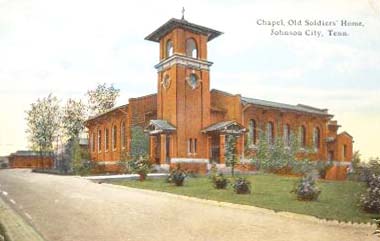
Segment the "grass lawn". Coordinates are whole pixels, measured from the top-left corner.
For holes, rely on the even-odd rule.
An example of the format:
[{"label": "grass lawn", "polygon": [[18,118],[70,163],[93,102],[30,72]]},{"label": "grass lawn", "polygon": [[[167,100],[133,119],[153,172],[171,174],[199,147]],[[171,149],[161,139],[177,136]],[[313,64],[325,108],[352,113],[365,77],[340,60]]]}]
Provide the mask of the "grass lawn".
[{"label": "grass lawn", "polygon": [[367,189],[363,183],[348,181],[326,181],[322,180],[317,183],[322,191],[318,201],[310,202],[305,202],[296,200],[295,193],[290,193],[297,178],[280,176],[269,174],[248,175],[247,177],[252,183],[252,193],[248,195],[239,195],[234,193],[231,185],[225,190],[218,190],[213,187],[209,177],[186,178],[184,186],[178,187],[168,183],[163,179],[148,179],[142,182],[136,180],[120,181],[114,181],[113,184],[129,186],[130,187],[155,190],[200,198],[240,204],[250,205],[270,209],[277,211],[286,211],[303,214],[311,215],[323,219],[358,222],[371,222],[374,216],[361,211],[358,205],[360,195]]}]

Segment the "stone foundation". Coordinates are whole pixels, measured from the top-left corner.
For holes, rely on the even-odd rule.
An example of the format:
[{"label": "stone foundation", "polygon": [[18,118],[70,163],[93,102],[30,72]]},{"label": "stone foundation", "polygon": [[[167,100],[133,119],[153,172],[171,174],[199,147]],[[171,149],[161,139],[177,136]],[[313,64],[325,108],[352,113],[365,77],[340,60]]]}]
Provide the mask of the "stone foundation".
[{"label": "stone foundation", "polygon": [[95,163],[92,169],[91,170],[91,174],[103,174],[107,173],[114,174],[120,174],[125,173],[125,170],[122,170],[121,166],[116,163],[112,163],[106,162],[108,163]]},{"label": "stone foundation", "polygon": [[247,172],[256,171],[256,166],[254,164],[250,163],[238,163],[237,165],[236,163],[235,169],[243,172]]}]

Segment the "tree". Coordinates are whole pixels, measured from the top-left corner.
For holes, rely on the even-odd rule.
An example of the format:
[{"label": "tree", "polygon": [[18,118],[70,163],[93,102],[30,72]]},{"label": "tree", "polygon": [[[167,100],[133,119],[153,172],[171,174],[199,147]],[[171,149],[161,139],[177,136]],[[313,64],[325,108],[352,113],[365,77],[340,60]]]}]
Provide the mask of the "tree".
[{"label": "tree", "polygon": [[95,115],[103,113],[110,109],[114,107],[116,100],[119,95],[120,90],[115,88],[112,84],[108,87],[107,87],[106,83],[102,83],[104,84],[98,84],[97,88],[95,90],[91,90],[87,91],[89,109],[91,113],[91,115]]},{"label": "tree", "polygon": [[131,148],[130,155],[133,159],[137,159],[148,156],[148,151],[149,141],[148,137],[140,126],[135,126],[131,128]]},{"label": "tree", "polygon": [[82,164],[82,152],[81,148],[79,144],[79,134],[83,131],[84,127],[84,122],[87,118],[86,113],[86,107],[80,100],[78,101],[72,99],[68,99],[62,111],[62,122],[63,136],[61,137],[64,141],[65,145],[65,159],[60,160],[61,164],[60,163],[59,168],[67,171],[72,166],[76,173],[78,169]]},{"label": "tree", "polygon": [[237,139],[236,136],[232,135],[227,135],[225,156],[226,160],[226,164],[229,166],[231,166],[231,175],[234,176],[234,172],[235,166],[238,160],[237,156],[236,139]]},{"label": "tree", "polygon": [[353,153],[352,164],[353,170],[354,168],[355,172],[358,167],[361,161],[361,152],[360,154],[359,150],[358,150]]},{"label": "tree", "polygon": [[51,153],[53,150],[53,142],[60,130],[60,111],[59,102],[57,98],[49,94],[48,97],[41,99],[37,99],[36,103],[31,103],[31,109],[26,112],[27,129],[26,131],[28,135],[29,141],[33,149],[39,151],[41,159],[39,160],[41,161],[40,166],[43,166],[43,160],[42,158],[43,154]]},{"label": "tree", "polygon": [[148,149],[149,141],[148,137],[140,126],[133,126],[131,129],[131,146],[130,157],[133,159],[128,162],[129,170],[140,175],[140,181],[144,181],[148,173],[149,173],[151,168],[151,164],[148,158]]}]

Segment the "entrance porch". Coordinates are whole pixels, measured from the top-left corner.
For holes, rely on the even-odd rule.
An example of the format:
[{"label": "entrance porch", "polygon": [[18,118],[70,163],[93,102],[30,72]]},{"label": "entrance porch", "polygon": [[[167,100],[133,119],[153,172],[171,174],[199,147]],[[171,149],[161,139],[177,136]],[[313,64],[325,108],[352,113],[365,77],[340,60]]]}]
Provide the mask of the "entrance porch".
[{"label": "entrance porch", "polygon": [[169,164],[170,162],[171,151],[173,150],[173,142],[171,139],[171,134],[175,132],[176,128],[171,124],[164,120],[151,120],[149,124],[145,129],[145,132],[149,133],[150,137],[149,143],[150,147],[149,150],[149,154],[150,158],[154,164],[161,165]]},{"label": "entrance porch", "polygon": [[224,165],[226,161],[225,159],[226,145],[228,135],[232,135],[236,137],[236,146],[237,156],[240,157],[244,151],[244,133],[246,132],[246,128],[240,124],[235,121],[223,121],[225,122],[220,122],[212,125],[201,131],[207,135],[208,145],[207,144],[208,152],[208,159],[212,162],[222,165]]}]

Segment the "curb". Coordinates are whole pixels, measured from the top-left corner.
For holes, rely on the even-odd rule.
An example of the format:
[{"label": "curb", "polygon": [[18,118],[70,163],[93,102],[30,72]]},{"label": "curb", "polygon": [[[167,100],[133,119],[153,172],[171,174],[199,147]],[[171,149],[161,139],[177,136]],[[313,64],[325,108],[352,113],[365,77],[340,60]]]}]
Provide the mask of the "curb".
[{"label": "curb", "polygon": [[[138,179],[140,175],[136,174],[119,174],[117,175],[112,175],[94,176],[79,176],[79,177],[87,180],[96,181],[106,181],[119,180]],[[147,174],[147,177],[154,178],[159,178],[166,177],[170,174],[166,173],[151,173]]]},{"label": "curb", "polygon": [[0,197],[0,223],[4,228],[6,235],[9,239],[9,241],[45,241],[34,229],[34,228],[25,222],[20,215],[19,215],[8,205]]},{"label": "curb", "polygon": [[236,209],[253,211],[272,215],[276,215],[282,217],[319,224],[324,224],[332,226],[342,227],[361,228],[368,228],[375,229],[377,225],[369,223],[356,223],[344,222],[335,220],[331,220],[321,219],[314,216],[283,211],[276,211],[260,207],[245,205],[213,200],[209,199],[204,199],[188,196],[182,195],[166,192],[147,189],[142,189],[125,186],[114,184],[106,183],[101,184],[116,188],[135,190],[144,193],[152,194],[175,198],[184,200],[188,200],[196,202],[215,206],[232,208]]}]

